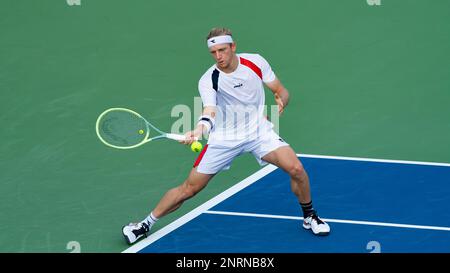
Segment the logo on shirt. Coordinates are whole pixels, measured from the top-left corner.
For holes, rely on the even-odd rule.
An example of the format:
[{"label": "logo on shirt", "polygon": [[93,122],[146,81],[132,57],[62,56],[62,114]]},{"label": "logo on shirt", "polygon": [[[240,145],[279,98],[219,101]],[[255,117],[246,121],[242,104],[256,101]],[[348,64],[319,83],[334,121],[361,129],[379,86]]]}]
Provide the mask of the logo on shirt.
[{"label": "logo on shirt", "polygon": [[240,83],[236,85],[235,84],[234,88],[242,87],[243,85],[244,84]]},{"label": "logo on shirt", "polygon": [[80,6],[81,4],[81,0],[66,0],[66,1],[69,6],[73,6],[75,5]]}]

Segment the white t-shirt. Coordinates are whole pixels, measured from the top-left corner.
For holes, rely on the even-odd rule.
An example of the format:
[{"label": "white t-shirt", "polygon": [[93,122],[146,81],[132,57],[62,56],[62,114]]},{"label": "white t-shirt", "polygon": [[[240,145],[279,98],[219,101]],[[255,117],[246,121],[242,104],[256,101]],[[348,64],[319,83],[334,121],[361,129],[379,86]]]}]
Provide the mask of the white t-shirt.
[{"label": "white t-shirt", "polygon": [[199,79],[199,92],[202,98],[203,106],[217,106],[217,110],[214,127],[211,131],[209,136],[208,143],[230,147],[238,145],[246,140],[257,138],[269,130],[274,126],[264,117],[265,97],[263,83],[269,83],[276,79],[276,77],[269,64],[263,57],[258,54],[243,54],[237,54],[239,60],[239,64],[236,70],[231,73],[226,73],[219,70],[215,64],[207,70],[205,74]]}]

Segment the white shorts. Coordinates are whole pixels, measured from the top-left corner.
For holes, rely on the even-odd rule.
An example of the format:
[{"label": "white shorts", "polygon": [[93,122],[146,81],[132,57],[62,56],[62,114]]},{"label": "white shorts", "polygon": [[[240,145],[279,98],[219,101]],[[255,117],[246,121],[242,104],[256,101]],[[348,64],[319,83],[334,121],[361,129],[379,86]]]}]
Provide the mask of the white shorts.
[{"label": "white shorts", "polygon": [[289,144],[282,139],[272,130],[266,134],[259,138],[244,142],[234,147],[228,147],[215,144],[207,145],[204,148],[194,164],[194,167],[197,167],[197,172],[205,174],[214,174],[220,171],[229,169],[234,158],[246,152],[251,152],[261,166],[268,164],[261,158],[280,147],[289,146]]}]

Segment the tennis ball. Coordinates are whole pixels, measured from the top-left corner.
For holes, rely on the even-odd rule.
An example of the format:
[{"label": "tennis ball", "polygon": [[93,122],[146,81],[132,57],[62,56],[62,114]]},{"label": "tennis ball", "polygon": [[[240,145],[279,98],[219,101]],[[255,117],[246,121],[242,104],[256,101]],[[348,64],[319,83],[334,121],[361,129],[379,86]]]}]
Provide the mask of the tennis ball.
[{"label": "tennis ball", "polygon": [[141,134],[144,134],[144,129],[143,131],[142,129],[138,131],[140,135]]},{"label": "tennis ball", "polygon": [[191,146],[191,150],[194,152],[198,152],[202,150],[202,144],[200,142],[196,141],[192,143]]}]

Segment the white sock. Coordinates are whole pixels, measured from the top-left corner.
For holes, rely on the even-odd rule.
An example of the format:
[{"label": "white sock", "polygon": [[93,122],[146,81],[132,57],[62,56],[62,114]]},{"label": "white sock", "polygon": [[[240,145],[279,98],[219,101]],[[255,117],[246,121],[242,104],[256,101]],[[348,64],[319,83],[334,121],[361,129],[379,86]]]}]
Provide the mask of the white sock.
[{"label": "white sock", "polygon": [[152,227],[153,223],[154,225],[158,219],[159,218],[156,218],[153,214],[153,212],[151,212],[151,213],[148,217],[143,220],[143,222],[144,222],[150,226],[148,227]]}]

